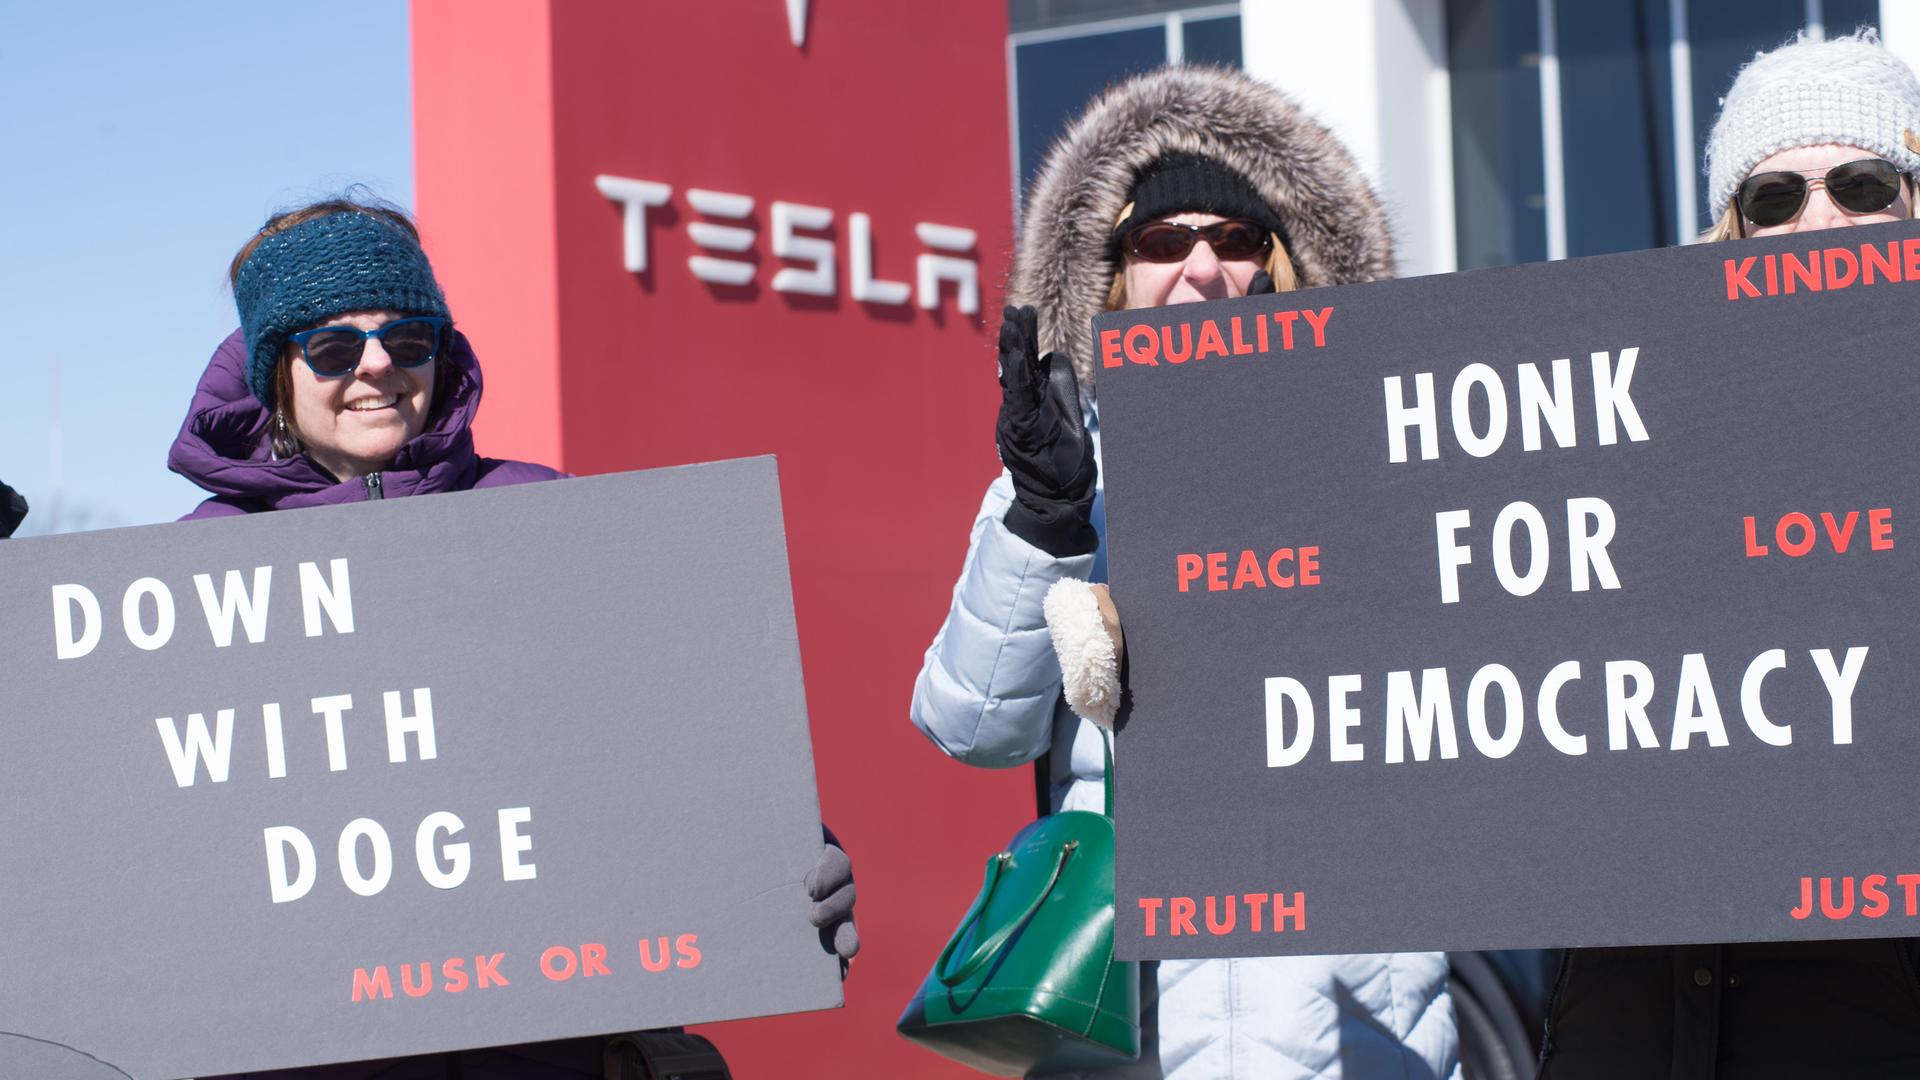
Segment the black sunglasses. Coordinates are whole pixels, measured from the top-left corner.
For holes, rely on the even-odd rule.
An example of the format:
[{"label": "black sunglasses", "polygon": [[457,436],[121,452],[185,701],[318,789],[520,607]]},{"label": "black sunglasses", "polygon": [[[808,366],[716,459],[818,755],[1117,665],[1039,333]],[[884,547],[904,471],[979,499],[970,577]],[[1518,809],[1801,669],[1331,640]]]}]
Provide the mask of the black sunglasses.
[{"label": "black sunglasses", "polygon": [[315,375],[325,378],[342,377],[354,371],[361,360],[367,338],[378,338],[392,363],[400,368],[414,368],[435,360],[451,324],[450,319],[428,316],[416,316],[397,319],[373,330],[365,331],[349,326],[327,326],[291,333],[288,339],[301,347],[303,358]]},{"label": "black sunglasses", "polygon": [[1204,239],[1216,257],[1223,261],[1251,260],[1262,256],[1271,248],[1272,234],[1258,223],[1243,219],[1230,219],[1203,226],[1189,225],[1163,221],[1146,222],[1128,231],[1122,239],[1122,250],[1140,260],[1156,263],[1183,262],[1198,241]]},{"label": "black sunglasses", "polygon": [[[1901,193],[1901,175],[1893,164],[1881,158],[1866,158],[1833,166],[1819,176],[1831,199],[1844,210],[1857,214],[1875,213],[1890,207]],[[1811,189],[1810,179],[1800,172],[1779,171],[1756,174],[1741,182],[1735,199],[1743,217],[1755,227],[1771,227],[1790,221],[1803,209]]]}]

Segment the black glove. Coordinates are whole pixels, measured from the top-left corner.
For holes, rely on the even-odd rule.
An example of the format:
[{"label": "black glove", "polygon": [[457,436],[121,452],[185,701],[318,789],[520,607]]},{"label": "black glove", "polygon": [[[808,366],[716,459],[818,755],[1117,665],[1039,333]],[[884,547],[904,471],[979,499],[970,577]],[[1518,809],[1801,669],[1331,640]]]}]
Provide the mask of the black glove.
[{"label": "black glove", "polygon": [[1091,437],[1082,422],[1077,382],[1070,360],[1059,354],[1037,355],[1037,314],[1032,306],[1004,308],[999,338],[999,380],[1004,393],[995,433],[999,453],[1013,480],[1015,497],[1003,520],[1009,531],[1051,555],[1062,557],[1093,553],[1099,544],[1091,519],[1097,470]]},{"label": "black glove", "polygon": [[0,483],[0,538],[9,538],[22,522],[28,513],[28,506],[24,497],[7,485]]},{"label": "black glove", "polygon": [[1253,295],[1272,294],[1276,292],[1274,280],[1266,270],[1262,269],[1257,271],[1250,281],[1246,292],[1249,296]]},{"label": "black glove", "polygon": [[816,865],[805,877],[804,885],[813,904],[809,913],[809,921],[819,930],[822,947],[841,958],[843,977],[848,962],[858,953],[860,946],[859,936],[853,920],[853,911],[856,895],[850,859],[833,834],[823,824],[822,829],[826,844]]}]

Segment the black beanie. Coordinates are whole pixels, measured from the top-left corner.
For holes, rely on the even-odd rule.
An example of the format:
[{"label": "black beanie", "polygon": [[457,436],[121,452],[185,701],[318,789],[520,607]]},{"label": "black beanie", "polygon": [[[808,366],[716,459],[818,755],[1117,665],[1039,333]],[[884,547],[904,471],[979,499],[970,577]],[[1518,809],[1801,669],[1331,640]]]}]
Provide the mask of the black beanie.
[{"label": "black beanie", "polygon": [[1131,211],[1113,230],[1112,246],[1116,254],[1125,233],[1142,223],[1178,213],[1201,212],[1258,222],[1271,232],[1285,238],[1285,231],[1279,218],[1246,178],[1222,163],[1206,157],[1182,152],[1169,152],[1145,167],[1139,174],[1130,193]]}]

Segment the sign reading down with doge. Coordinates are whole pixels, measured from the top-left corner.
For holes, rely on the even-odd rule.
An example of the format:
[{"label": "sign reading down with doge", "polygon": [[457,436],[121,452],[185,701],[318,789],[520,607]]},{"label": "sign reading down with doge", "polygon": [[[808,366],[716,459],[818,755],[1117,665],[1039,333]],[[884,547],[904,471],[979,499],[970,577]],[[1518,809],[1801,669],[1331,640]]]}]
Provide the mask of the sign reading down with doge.
[{"label": "sign reading down with doge", "polygon": [[838,1006],[839,962],[822,949],[802,883],[822,846],[775,468],[762,459],[0,544],[0,793],[0,944],[10,976],[0,988],[0,1074],[54,1077],[208,1075],[542,1040]]}]

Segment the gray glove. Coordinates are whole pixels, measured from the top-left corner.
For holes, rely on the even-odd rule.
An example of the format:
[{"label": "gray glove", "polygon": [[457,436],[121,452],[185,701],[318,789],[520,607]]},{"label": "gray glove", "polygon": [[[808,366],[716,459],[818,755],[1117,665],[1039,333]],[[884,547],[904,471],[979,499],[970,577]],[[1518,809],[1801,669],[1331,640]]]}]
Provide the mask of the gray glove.
[{"label": "gray glove", "polygon": [[823,825],[822,829],[826,843],[814,868],[805,876],[804,885],[813,902],[808,919],[819,930],[822,947],[841,958],[844,976],[846,963],[856,956],[860,947],[859,937],[853,918],[856,891],[850,859],[833,834]]}]

